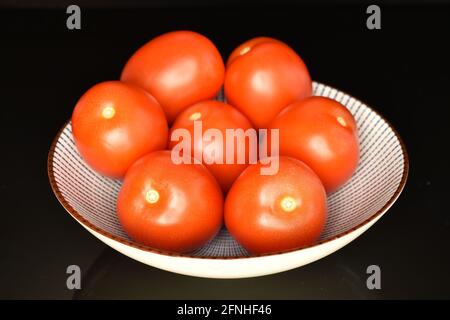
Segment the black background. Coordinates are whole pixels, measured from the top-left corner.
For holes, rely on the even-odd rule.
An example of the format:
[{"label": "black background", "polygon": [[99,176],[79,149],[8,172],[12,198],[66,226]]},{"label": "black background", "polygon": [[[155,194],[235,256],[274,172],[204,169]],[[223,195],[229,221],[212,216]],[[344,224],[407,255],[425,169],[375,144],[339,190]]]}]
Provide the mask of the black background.
[{"label": "black background", "polygon": [[[406,5],[401,1],[382,4],[382,29],[371,31],[366,28],[366,4],[334,4],[329,1],[303,5],[287,0],[276,6],[264,0],[263,4],[227,5],[218,0],[213,6],[201,0],[189,6],[176,0],[168,4],[133,2],[129,5],[105,5],[106,1],[79,1],[82,11],[82,31],[67,31],[65,5],[53,6],[50,0],[29,6],[25,2],[5,1],[0,7],[0,66],[1,158],[2,178],[0,182],[0,298],[91,298],[226,299],[370,298],[450,298],[450,212],[445,202],[449,194],[448,132],[450,117],[450,50],[448,46],[450,35],[450,6],[441,1],[426,5],[420,0]],[[225,58],[236,45],[249,38],[263,35],[279,38],[297,50],[309,67],[313,79],[343,90],[366,102],[390,120],[405,141],[410,157],[410,176],[405,190],[397,202],[378,223],[355,241],[334,254],[307,266],[279,274],[257,278],[234,280],[201,279],[173,274],[138,263],[116,252],[97,240],[72,219],[58,203],[49,186],[46,169],[47,154],[53,137],[70,116],[73,106],[84,91],[97,82],[118,78],[122,67],[134,50],[156,35],[177,29],[191,29],[204,34],[214,41]],[[83,275],[82,290],[73,292],[66,288],[66,267],[71,264],[80,265]],[[366,267],[372,264],[380,265],[382,272],[382,289],[371,291],[366,288]]]}]

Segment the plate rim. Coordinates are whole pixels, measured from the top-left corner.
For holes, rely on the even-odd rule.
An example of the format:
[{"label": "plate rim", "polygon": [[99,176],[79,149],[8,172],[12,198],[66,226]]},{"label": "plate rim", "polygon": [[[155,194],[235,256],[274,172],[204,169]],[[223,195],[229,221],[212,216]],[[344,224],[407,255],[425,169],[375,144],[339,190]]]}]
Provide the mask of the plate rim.
[{"label": "plate rim", "polygon": [[280,255],[315,247],[341,238],[358,230],[382,215],[393,205],[400,195],[405,187],[409,172],[409,158],[405,144],[398,132],[386,118],[363,101],[350,95],[343,91],[332,87],[328,85],[314,81],[312,86],[323,86],[324,89],[335,90],[354,99],[364,105],[383,120],[392,131],[396,137],[401,147],[403,158],[403,170],[401,179],[397,188],[393,194],[385,204],[375,213],[362,222],[352,228],[338,234],[330,238],[316,242],[313,244],[286,250],[263,254],[251,254],[247,256],[197,256],[191,253],[184,254],[162,250],[143,245],[114,235],[107,231],[91,223],[80,214],[69,204],[60,191],[55,178],[53,170],[53,159],[57,144],[61,135],[71,120],[67,120],[54,137],[49,150],[47,158],[47,172],[51,188],[58,201],[67,212],[84,227],[96,232],[112,240],[139,250],[156,254],[180,258],[208,259],[221,260],[233,260],[272,256]]}]

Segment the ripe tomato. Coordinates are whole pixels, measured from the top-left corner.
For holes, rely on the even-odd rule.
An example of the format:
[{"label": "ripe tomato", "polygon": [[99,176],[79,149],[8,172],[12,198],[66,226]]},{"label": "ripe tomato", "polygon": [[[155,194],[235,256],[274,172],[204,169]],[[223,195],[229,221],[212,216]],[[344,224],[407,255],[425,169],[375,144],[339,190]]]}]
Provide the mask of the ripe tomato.
[{"label": "ripe tomato", "polygon": [[312,97],[292,104],[284,110],[270,123],[269,127],[279,129],[279,148],[280,154],[296,158],[306,163],[319,176],[328,192],[332,192],[336,190],[350,178],[356,169],[359,161],[359,147],[356,122],[351,114],[343,105],[333,100],[322,97]]},{"label": "ripe tomato", "polygon": [[222,86],[224,77],[224,64],[220,54],[212,42],[205,37],[197,33],[188,31],[177,31],[164,34],[153,39],[134,53],[125,66],[120,80],[138,85],[150,92],[159,102],[162,106],[170,123],[172,123],[178,113],[189,106],[199,101],[213,98]]},{"label": "ripe tomato", "polygon": [[301,58],[290,48],[282,43],[271,40],[251,45],[246,53],[242,53],[231,62],[226,70],[224,89],[228,103],[236,107],[258,128],[264,128],[287,105],[297,100],[310,96],[312,92],[312,84],[308,70]]},{"label": "ripe tomato", "polygon": [[[225,192],[229,189],[233,182],[246,167],[249,164],[250,140],[243,135],[241,140],[238,135],[234,135],[234,139],[227,139],[226,129],[242,129],[243,133],[248,129],[252,128],[251,124],[248,119],[237,110],[229,105],[218,101],[208,100],[196,104],[183,111],[176,119],[171,129],[170,136],[178,129],[183,128],[189,131],[191,142],[188,146],[188,152],[193,157],[200,155],[202,163],[206,166],[215,177]],[[213,139],[204,134],[210,129],[216,129],[223,139]],[[194,128],[194,122],[201,123],[202,132],[196,135]],[[257,138],[256,131],[254,131],[254,155],[256,161],[257,153]],[[183,139],[176,139],[170,142],[170,148],[172,149]],[[227,164],[227,154],[234,155]],[[242,161],[238,161],[238,155],[242,155]]]},{"label": "ripe tomato", "polygon": [[228,66],[237,58],[247,53],[248,52],[255,46],[262,43],[273,42],[277,43],[284,44],[284,43],[276,39],[268,37],[257,37],[243,43],[233,50],[233,51],[230,55],[227,61],[227,66]]},{"label": "ripe tomato", "polygon": [[323,229],[327,214],[325,190],[320,180],[310,168],[300,161],[289,157],[279,157],[279,171],[274,175],[261,175],[260,171],[262,166],[260,163],[248,166],[231,187],[225,202],[224,213],[226,227],[234,238],[251,253],[262,254],[292,249],[312,244],[317,240]]},{"label": "ripe tomato", "polygon": [[117,81],[111,81],[98,84],[89,89],[79,100],[75,107],[72,117],[72,126],[74,139],[78,150],[88,165],[103,175],[114,178],[120,178],[124,176],[128,168],[139,158],[149,152],[164,149],[167,143],[168,126],[163,112],[157,101],[149,94],[140,88]]},{"label": "ripe tomato", "polygon": [[197,249],[213,238],[221,227],[223,203],[222,193],[214,178],[202,164],[174,164],[171,159],[170,151],[157,151],[141,158],[130,168],[126,175],[118,197],[117,208],[119,219],[124,229],[131,238],[138,242],[151,247],[174,252],[187,252]]}]

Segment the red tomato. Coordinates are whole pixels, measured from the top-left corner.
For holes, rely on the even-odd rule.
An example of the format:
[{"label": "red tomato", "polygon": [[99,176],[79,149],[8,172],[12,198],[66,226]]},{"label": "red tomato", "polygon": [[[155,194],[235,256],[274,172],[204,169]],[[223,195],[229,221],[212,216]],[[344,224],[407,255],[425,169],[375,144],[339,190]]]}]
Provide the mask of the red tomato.
[{"label": "red tomato", "polygon": [[247,52],[236,57],[229,65],[226,72],[224,88],[227,101],[241,111],[258,128],[263,128],[287,105],[297,100],[310,96],[312,92],[312,84],[308,70],[301,58],[285,44],[271,40],[270,41],[253,44]]},{"label": "red tomato", "polygon": [[172,122],[180,111],[197,102],[215,97],[223,84],[224,74],[224,64],[220,54],[212,42],[205,37],[197,33],[188,31],[177,31],[164,34],[153,39],[138,50],[129,60],[123,70],[120,80],[138,85],[150,92],[159,102],[162,106],[170,123]]},{"label": "red tomato", "polygon": [[142,244],[163,250],[182,253],[194,250],[202,246],[214,237],[221,227],[223,203],[222,193],[214,178],[202,164],[174,164],[171,159],[170,151],[158,151],[149,154],[138,160],[129,170],[126,175],[118,198],[117,207],[119,219],[124,229],[132,239]]},{"label": "red tomato", "polygon": [[[195,104],[182,112],[176,119],[171,129],[171,137],[175,130],[182,128],[188,130],[191,138],[191,142],[188,146],[188,152],[193,157],[200,154],[202,162],[216,178],[224,191],[228,191],[234,181],[249,163],[250,141],[242,135],[242,140],[236,134],[234,138],[227,142],[226,133],[226,129],[241,129],[245,131],[252,128],[251,124],[248,119],[237,110],[229,105],[218,101],[210,100]],[[223,139],[212,139],[204,135],[208,129],[216,129]],[[194,125],[195,121],[201,122],[203,134],[195,134]],[[174,148],[183,138],[170,141],[170,149]],[[257,141],[256,130],[255,132],[254,149],[255,161],[257,156]],[[234,157],[227,163],[226,154],[234,154]],[[238,162],[238,154],[242,154],[244,161]]]},{"label": "red tomato", "polygon": [[74,139],[78,150],[88,165],[103,175],[114,178],[120,178],[124,176],[128,168],[139,158],[149,152],[164,149],[167,143],[168,126],[163,112],[157,101],[149,94],[140,88],[117,81],[110,81],[95,85],[82,96],[76,105],[72,117],[72,127]]},{"label": "red tomato", "polygon": [[284,43],[276,39],[268,37],[257,37],[243,43],[233,50],[233,51],[230,55],[227,61],[227,67],[237,58],[247,53],[248,52],[255,46],[262,43],[273,42],[282,44],[286,45]]},{"label": "red tomato", "polygon": [[323,229],[327,214],[325,189],[319,179],[311,169],[299,160],[287,157],[279,157],[279,171],[274,175],[261,175],[260,171],[262,166],[260,163],[248,166],[232,186],[226,198],[224,210],[225,224],[232,236],[244,247],[253,254],[263,254],[292,249],[312,244],[317,240]]},{"label": "red tomato", "polygon": [[357,167],[359,159],[359,147],[356,122],[350,112],[341,104],[333,100],[322,97],[311,97],[302,101],[293,103],[285,109],[270,123],[269,127],[279,129],[279,140],[280,154],[296,158],[306,163],[319,176],[328,192],[333,192],[350,179]]}]

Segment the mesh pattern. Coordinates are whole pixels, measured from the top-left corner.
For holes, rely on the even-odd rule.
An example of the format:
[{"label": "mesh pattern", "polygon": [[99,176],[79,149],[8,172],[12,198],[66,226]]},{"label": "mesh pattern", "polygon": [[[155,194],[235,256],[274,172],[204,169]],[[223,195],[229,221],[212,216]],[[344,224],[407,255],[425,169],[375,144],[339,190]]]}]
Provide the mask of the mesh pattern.
[{"label": "mesh pattern", "polygon": [[[336,192],[328,196],[328,219],[320,241],[330,239],[350,230],[362,223],[383,208],[396,191],[401,182],[405,165],[403,152],[401,144],[393,130],[378,114],[361,102],[337,90],[321,84],[314,83],[314,95],[332,98],[346,106],[354,116],[358,125],[360,146],[360,162],[357,170],[349,182],[342,187]],[[73,140],[71,124],[68,122],[56,142],[53,155],[49,160],[52,164],[53,175],[56,186],[65,202],[73,208],[76,212],[93,225],[117,238],[131,241],[120,225],[116,213],[116,200],[122,182],[104,177],[91,170],[83,161],[78,153]],[[201,257],[214,257],[247,256],[248,254],[229,234],[224,227],[213,240],[192,254]]]}]

